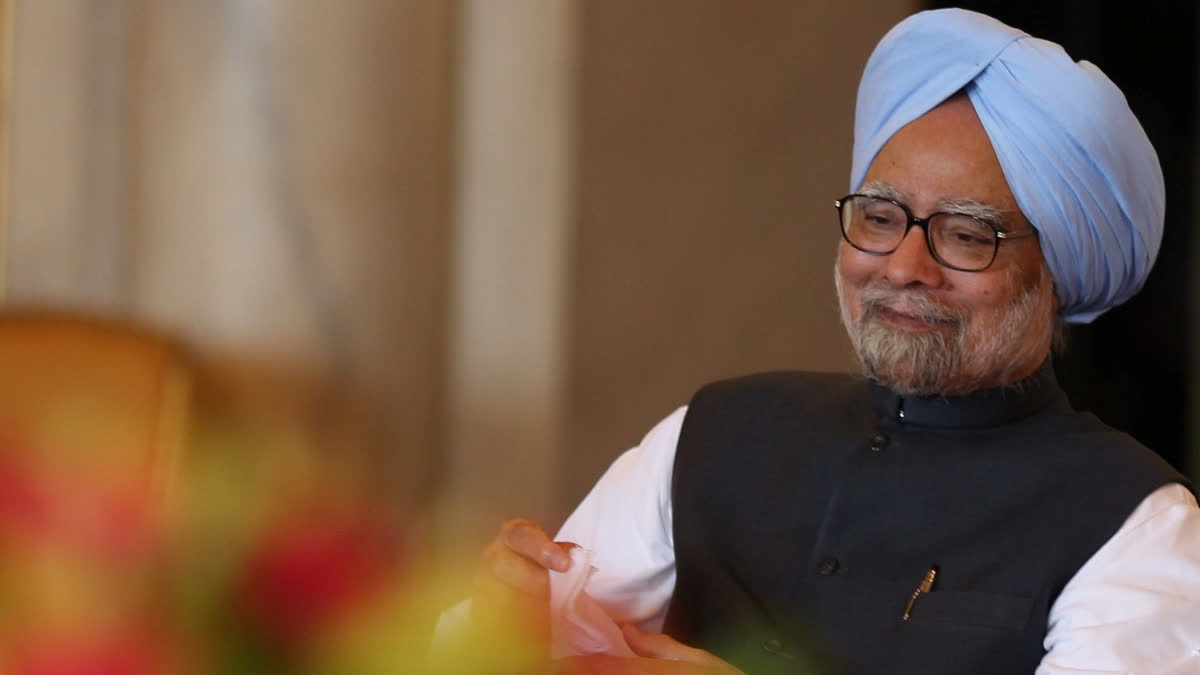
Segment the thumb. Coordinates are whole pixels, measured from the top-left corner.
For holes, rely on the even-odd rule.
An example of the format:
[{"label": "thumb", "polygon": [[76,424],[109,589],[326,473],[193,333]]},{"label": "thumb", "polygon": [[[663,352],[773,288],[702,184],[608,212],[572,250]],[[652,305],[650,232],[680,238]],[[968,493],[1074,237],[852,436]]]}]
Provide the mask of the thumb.
[{"label": "thumb", "polygon": [[623,635],[628,645],[638,656],[661,659],[692,662],[697,663],[702,662],[706,653],[683,644],[666,634],[651,634],[644,632],[633,624],[626,624],[621,627]]}]

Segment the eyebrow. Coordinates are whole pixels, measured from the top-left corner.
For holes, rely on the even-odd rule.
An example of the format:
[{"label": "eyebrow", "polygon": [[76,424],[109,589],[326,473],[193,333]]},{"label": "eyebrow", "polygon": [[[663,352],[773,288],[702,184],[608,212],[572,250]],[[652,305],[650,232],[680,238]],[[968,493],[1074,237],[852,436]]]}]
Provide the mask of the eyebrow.
[{"label": "eyebrow", "polygon": [[[993,205],[975,200],[963,198],[939,200],[935,207],[938,212],[956,213],[970,216],[982,220],[991,224],[1002,231],[1006,231],[1011,229],[1008,212]],[[872,197],[886,199],[907,205],[906,197],[903,192],[893,185],[882,181],[875,180],[865,183],[858,193]]]}]

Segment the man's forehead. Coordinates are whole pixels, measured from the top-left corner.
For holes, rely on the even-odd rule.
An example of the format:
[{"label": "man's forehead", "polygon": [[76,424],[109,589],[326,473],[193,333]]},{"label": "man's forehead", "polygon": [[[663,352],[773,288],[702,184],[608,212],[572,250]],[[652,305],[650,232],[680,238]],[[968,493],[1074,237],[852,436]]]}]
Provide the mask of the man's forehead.
[{"label": "man's forehead", "polygon": [[[964,213],[993,222],[998,225],[1010,224],[1012,212],[988,201],[960,195],[947,195],[936,195],[931,207],[936,211]],[[898,185],[884,180],[874,179],[866,182],[859,191],[861,194],[896,201],[911,207],[914,195]]]}]

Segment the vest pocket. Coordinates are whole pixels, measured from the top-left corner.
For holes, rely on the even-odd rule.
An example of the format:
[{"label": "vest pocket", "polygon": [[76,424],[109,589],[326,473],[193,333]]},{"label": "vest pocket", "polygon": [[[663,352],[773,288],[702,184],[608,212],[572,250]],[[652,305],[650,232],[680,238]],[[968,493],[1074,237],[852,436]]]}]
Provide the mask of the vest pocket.
[{"label": "vest pocket", "polygon": [[1031,598],[993,593],[961,591],[936,591],[920,594],[914,604],[908,623],[914,625],[943,626],[970,626],[996,629],[1022,631],[1028,622],[1033,602]]}]

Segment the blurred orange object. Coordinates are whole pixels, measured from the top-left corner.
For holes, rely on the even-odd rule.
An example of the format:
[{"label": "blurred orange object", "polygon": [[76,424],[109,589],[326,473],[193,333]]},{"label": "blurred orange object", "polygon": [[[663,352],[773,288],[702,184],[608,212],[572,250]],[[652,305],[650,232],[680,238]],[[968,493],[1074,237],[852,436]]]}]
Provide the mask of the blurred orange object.
[{"label": "blurred orange object", "polygon": [[164,505],[185,440],[190,380],[180,347],[170,339],[127,322],[68,314],[30,311],[0,313],[0,448],[0,453],[19,451],[26,456],[8,458],[35,470],[84,477],[91,486],[115,487],[134,478],[143,484],[149,498]]},{"label": "blurred orange object", "polygon": [[[50,314],[0,312],[0,511],[0,675],[203,675],[235,672],[244,675],[344,675],[423,672],[433,619],[461,593],[463,574],[447,575],[415,554],[405,519],[388,508],[387,496],[362,479],[375,468],[353,444],[324,446],[257,412],[273,408],[248,406],[212,377],[202,357],[186,353],[170,339],[121,322]],[[454,673],[512,672],[469,654],[454,655]]]},{"label": "blurred orange object", "polygon": [[[177,465],[185,443],[191,382],[182,349],[168,338],[120,321],[56,313],[26,311],[0,313],[0,494],[0,653],[15,658],[35,635],[122,630],[146,622],[155,611],[154,575],[162,548]],[[0,673],[10,670],[0,663]]]}]

